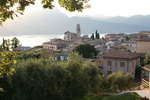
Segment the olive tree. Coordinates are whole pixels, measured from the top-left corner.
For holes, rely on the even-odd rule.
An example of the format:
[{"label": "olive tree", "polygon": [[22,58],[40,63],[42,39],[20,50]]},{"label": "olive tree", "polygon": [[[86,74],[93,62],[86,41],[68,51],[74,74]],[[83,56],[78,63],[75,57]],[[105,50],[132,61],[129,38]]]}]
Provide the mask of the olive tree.
[{"label": "olive tree", "polygon": [[121,91],[126,90],[130,88],[130,85],[133,79],[133,76],[130,74],[129,73],[125,74],[123,72],[119,71],[120,72],[110,74],[107,78],[107,79],[110,89],[115,90],[120,90]]},{"label": "olive tree", "polygon": [[96,93],[100,91],[101,91],[101,87],[103,87],[101,83],[103,79],[101,71],[99,70],[95,64],[84,60],[81,56],[76,53],[71,53],[68,61],[56,61],[51,58],[30,59],[22,60],[18,61],[17,65],[15,68],[16,71],[11,78],[10,83],[11,88],[6,92],[9,94],[5,94],[5,97],[3,100],[7,100],[5,98],[7,97],[11,100],[43,100],[41,99],[48,100],[82,100],[83,97],[89,93]]}]

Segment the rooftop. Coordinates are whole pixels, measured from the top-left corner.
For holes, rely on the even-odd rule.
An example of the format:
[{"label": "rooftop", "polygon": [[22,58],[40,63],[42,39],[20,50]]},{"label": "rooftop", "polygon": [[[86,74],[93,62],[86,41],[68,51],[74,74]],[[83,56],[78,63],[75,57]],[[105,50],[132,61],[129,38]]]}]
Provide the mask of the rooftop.
[{"label": "rooftop", "polygon": [[45,44],[57,45],[57,43],[47,42],[42,43]]},{"label": "rooftop", "polygon": [[106,57],[113,58],[117,58],[130,59],[135,58],[140,56],[140,54],[129,52],[128,52],[121,50],[115,50],[111,49],[109,50],[104,54],[101,56]]},{"label": "rooftop", "polygon": [[150,37],[144,37],[142,38],[141,38],[137,41],[146,42],[150,42]]}]

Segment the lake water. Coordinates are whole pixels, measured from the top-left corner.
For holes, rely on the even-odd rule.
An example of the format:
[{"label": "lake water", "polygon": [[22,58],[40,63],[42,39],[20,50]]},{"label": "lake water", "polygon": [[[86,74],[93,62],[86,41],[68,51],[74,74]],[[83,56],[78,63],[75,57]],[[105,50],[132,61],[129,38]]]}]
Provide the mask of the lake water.
[{"label": "lake water", "polygon": [[[2,42],[4,37],[4,39],[9,39],[10,39],[10,40],[14,38],[12,37],[16,37],[20,40],[20,44],[23,46],[28,46],[33,47],[39,45],[41,45],[45,42],[47,42],[51,39],[55,38],[59,38],[63,39],[63,35],[64,37],[63,33],[62,35],[27,35],[13,36],[0,36],[0,45]],[[101,34],[101,37],[105,35],[106,34]]]}]

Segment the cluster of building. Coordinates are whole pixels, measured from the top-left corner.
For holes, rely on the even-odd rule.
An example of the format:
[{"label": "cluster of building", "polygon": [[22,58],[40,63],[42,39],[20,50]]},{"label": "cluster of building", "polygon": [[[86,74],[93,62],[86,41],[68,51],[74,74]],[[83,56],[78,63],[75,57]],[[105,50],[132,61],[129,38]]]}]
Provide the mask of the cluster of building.
[{"label": "cluster of building", "polygon": [[[148,52],[150,52],[150,32],[146,31],[142,31],[138,33],[132,34],[119,33],[115,34],[106,34],[104,38],[102,39],[97,39],[93,40],[87,35],[81,36],[81,28],[79,24],[77,24],[76,31],[77,32],[70,32],[68,31],[64,33],[64,39],[60,39],[56,38],[57,39],[52,39],[48,42],[43,43],[43,49],[46,49],[52,52],[53,52],[55,61],[56,60],[67,60],[69,52],[70,52],[77,46],[83,44],[89,44],[94,46],[95,48],[99,53],[96,57],[89,59],[87,60],[89,60],[96,63],[99,68],[103,71],[105,76],[109,75],[111,73],[121,71],[125,74],[127,73],[131,73],[134,77],[135,73],[136,66],[140,65],[143,60]],[[150,65],[145,67],[144,68],[143,75],[145,80],[150,78]],[[56,52],[54,51],[59,51],[58,50],[62,52]]]},{"label": "cluster of building", "polygon": [[114,72],[122,71],[125,73],[131,73],[134,77],[135,73],[135,70],[136,66],[140,65],[141,60],[143,60],[146,53],[150,51],[150,39],[149,34],[145,34],[146,31],[137,33],[138,34],[126,34],[122,33],[114,34],[109,34],[105,35],[104,39],[97,39],[93,40],[87,35],[81,36],[81,28],[79,24],[77,24],[76,31],[77,32],[70,32],[68,31],[64,33],[64,39],[52,39],[48,42],[43,43],[43,48],[46,49],[53,51],[57,50],[61,50],[61,52],[59,53],[55,53],[54,55],[56,60],[57,58],[65,61],[68,57],[68,53],[72,51],[76,46],[83,44],[89,44],[94,46],[97,51],[98,49],[99,53],[94,59],[88,59],[96,63],[98,67],[102,69],[102,70],[106,76],[111,73]]}]

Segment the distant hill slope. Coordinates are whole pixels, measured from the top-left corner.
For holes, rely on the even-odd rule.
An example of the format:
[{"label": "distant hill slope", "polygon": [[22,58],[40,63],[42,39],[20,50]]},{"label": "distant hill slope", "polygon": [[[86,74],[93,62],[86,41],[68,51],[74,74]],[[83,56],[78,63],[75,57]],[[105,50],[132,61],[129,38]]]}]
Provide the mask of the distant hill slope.
[{"label": "distant hill slope", "polygon": [[144,30],[150,30],[150,24],[149,19],[150,21],[150,15],[145,16],[139,15],[128,18],[122,17],[112,17],[114,18],[96,20],[86,17],[72,17],[70,18],[68,17],[64,14],[57,10],[38,10],[31,13],[21,16],[21,18],[17,18],[13,21],[8,21],[5,23],[4,23],[3,27],[0,27],[0,33],[1,37],[3,35],[34,35],[39,34],[37,35],[48,34],[62,34],[66,31],[68,30],[74,32],[75,32],[76,24],[80,23],[82,35],[83,34],[89,34],[94,33],[96,29],[101,33],[113,33],[126,32],[124,33],[132,32],[136,32]]}]

